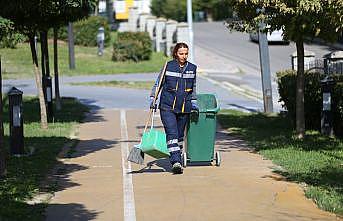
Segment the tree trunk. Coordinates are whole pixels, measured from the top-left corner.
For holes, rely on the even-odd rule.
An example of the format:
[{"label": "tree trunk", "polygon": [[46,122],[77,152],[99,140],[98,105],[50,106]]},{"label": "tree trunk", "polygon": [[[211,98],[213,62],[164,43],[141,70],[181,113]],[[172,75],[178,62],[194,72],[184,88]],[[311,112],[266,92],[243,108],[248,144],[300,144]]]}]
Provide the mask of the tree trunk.
[{"label": "tree trunk", "polygon": [[[44,54],[45,50],[44,47],[45,43],[44,38],[44,32],[40,32],[40,36],[41,50],[41,62],[42,76],[45,76],[45,58]],[[36,56],[38,56],[37,54],[36,52]]]},{"label": "tree trunk", "polygon": [[41,79],[39,70],[38,61],[35,44],[34,40],[34,36],[29,36],[31,52],[32,54],[33,65],[37,87],[40,105],[41,123],[41,128],[46,129],[48,128],[47,117],[46,107],[45,102],[42,85],[41,83]]},{"label": "tree trunk", "polygon": [[74,38],[73,27],[73,23],[69,22],[68,25],[68,43],[69,59],[69,69],[75,69],[75,61],[74,44]]},{"label": "tree trunk", "polygon": [[5,154],[6,153],[4,143],[4,136],[3,119],[3,112],[2,93],[2,82],[1,63],[1,56],[0,58],[0,178],[6,175],[6,171]]},{"label": "tree trunk", "polygon": [[55,96],[56,108],[58,111],[61,110],[61,104],[59,86],[59,81],[58,64],[58,49],[57,40],[58,28],[56,27],[53,28],[54,38],[53,42],[54,48],[54,73],[55,91]]},{"label": "tree trunk", "polygon": [[98,16],[98,4],[100,3],[97,3],[94,8],[94,15],[97,16]]},{"label": "tree trunk", "polygon": [[114,19],[113,16],[113,0],[106,0],[106,9],[108,18],[108,22],[110,25],[111,27],[113,24]]},{"label": "tree trunk", "polygon": [[297,78],[296,99],[296,130],[297,136],[299,139],[303,139],[305,135],[305,124],[304,103],[304,44],[303,39],[300,39],[296,41],[297,54]]},{"label": "tree trunk", "polygon": [[42,32],[44,32],[44,53],[45,51],[44,55],[45,65],[46,76],[50,76],[50,72],[49,59],[49,51],[48,47],[49,49],[48,40],[48,34],[46,30]]}]

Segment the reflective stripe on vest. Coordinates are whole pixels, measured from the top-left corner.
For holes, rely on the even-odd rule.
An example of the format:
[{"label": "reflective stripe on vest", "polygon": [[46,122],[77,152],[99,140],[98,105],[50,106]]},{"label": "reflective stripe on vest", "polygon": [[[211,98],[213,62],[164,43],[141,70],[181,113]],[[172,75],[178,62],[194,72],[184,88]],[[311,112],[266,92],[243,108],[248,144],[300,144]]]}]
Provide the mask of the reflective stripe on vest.
[{"label": "reflective stripe on vest", "polygon": [[176,77],[182,78],[180,77],[184,78],[188,78],[190,79],[195,78],[195,74],[183,74],[182,76],[182,73],[168,71],[167,70],[165,75],[167,76]]}]

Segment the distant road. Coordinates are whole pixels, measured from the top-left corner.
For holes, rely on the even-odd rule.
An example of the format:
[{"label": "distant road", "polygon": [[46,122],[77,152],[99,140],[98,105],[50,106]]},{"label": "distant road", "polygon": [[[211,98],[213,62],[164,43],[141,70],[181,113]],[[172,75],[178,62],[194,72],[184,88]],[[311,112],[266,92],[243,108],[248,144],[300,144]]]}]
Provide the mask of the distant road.
[{"label": "distant road", "polygon": [[[258,49],[258,44],[249,40],[249,36],[247,33],[231,32],[223,25],[223,22],[212,22],[208,23],[194,23],[194,43],[198,46],[216,53],[229,59],[233,62],[239,65],[242,70],[248,72],[254,72],[259,74],[260,67]],[[274,73],[280,70],[291,68],[291,54],[296,51],[295,43],[291,43],[290,45],[269,45],[269,49],[271,68],[271,72]],[[335,49],[326,46],[316,45],[311,45],[305,44],[305,50],[309,50],[315,53],[317,58],[321,58],[325,54]]]}]

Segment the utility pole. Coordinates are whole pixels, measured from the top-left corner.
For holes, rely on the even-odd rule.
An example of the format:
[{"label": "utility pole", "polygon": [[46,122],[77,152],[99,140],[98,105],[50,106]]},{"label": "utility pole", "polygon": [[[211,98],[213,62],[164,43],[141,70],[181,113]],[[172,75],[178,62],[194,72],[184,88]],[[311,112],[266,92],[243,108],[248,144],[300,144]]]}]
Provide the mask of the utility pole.
[{"label": "utility pole", "polygon": [[106,0],[106,10],[108,18],[108,24],[109,22],[111,29],[112,27],[114,22],[113,13],[113,0]]},{"label": "utility pole", "polygon": [[1,63],[1,55],[0,57],[0,178],[6,175],[6,167],[5,158],[6,160],[5,154],[4,137],[3,118],[3,112],[2,93],[2,82]]},{"label": "utility pole", "polygon": [[193,36],[193,27],[192,10],[192,0],[187,0],[187,19],[189,30],[189,61],[193,63],[194,61],[194,53]]},{"label": "utility pole", "polygon": [[[273,111],[272,87],[271,84],[270,63],[268,45],[267,34],[265,31],[265,24],[264,22],[260,22],[258,32],[259,48],[260,64],[261,68],[262,88],[263,92],[264,112],[267,113],[272,113]],[[263,9],[258,11],[263,12]]]},{"label": "utility pole", "polygon": [[68,28],[68,41],[69,57],[69,69],[75,69],[75,62],[74,45],[74,39],[73,28],[73,24],[70,22],[69,21]]}]

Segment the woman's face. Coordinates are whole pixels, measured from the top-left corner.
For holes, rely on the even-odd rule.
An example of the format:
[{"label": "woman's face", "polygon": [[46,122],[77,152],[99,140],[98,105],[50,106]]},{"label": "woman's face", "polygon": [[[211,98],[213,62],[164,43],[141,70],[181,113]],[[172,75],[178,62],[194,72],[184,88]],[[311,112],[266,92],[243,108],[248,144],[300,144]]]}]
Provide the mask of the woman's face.
[{"label": "woman's face", "polygon": [[188,48],[179,48],[177,51],[176,55],[177,59],[180,64],[184,64],[187,60],[188,54]]}]

